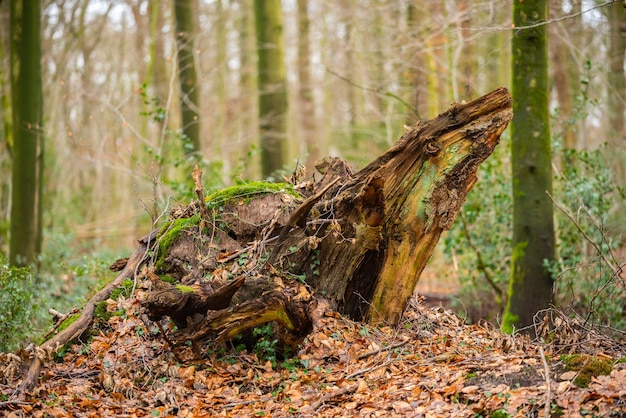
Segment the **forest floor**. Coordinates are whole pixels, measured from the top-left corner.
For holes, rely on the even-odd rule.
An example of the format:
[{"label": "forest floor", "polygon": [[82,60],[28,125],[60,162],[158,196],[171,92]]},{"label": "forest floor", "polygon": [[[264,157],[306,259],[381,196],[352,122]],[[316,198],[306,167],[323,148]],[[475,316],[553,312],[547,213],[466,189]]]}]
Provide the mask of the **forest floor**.
[{"label": "forest floor", "polygon": [[[579,327],[562,317],[556,316],[556,337],[551,344],[541,345],[524,338],[505,335],[488,324],[468,325],[452,312],[439,307],[427,307],[414,297],[398,328],[367,326],[327,310],[318,319],[313,331],[301,345],[296,355],[281,361],[272,356],[271,345],[265,346],[264,359],[252,350],[236,350],[229,346],[201,345],[201,359],[187,346],[172,350],[154,324],[142,319],[138,298],[109,300],[108,311],[126,310],[123,316],[113,316],[98,327],[98,333],[83,342],[74,342],[57,360],[46,363],[38,387],[19,402],[12,395],[20,381],[19,367],[24,368],[18,356],[1,354],[0,367],[0,415],[12,417],[137,416],[207,417],[360,416],[472,417],[547,416],[626,417],[626,346]],[[569,371],[571,353],[582,353],[583,366]]]}]

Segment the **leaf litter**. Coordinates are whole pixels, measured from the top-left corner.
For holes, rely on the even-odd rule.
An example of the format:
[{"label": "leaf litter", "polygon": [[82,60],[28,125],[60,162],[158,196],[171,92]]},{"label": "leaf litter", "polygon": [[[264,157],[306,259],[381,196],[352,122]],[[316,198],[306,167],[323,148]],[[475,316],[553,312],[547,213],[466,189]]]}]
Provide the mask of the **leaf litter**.
[{"label": "leaf litter", "polygon": [[[138,298],[108,302],[110,312],[125,308],[125,316],[112,316],[92,338],[74,342],[60,359],[46,363],[38,387],[24,399],[16,400],[12,396],[28,360],[26,352],[0,354],[0,414],[9,417],[94,417],[99,416],[152,417],[275,417],[396,416],[400,417],[557,416],[626,416],[626,381],[625,344],[585,335],[563,316],[558,317],[561,333],[557,343],[539,345],[525,337],[504,335],[488,323],[468,325],[451,311],[423,306],[418,297],[413,298],[398,327],[374,327],[350,320],[322,306],[318,311],[314,328],[295,354],[280,361],[262,360],[253,350],[235,349],[231,342],[221,346],[207,341],[200,347],[201,357],[189,346],[171,348],[155,326],[142,317]],[[566,372],[562,359],[565,346],[571,352],[585,352],[612,360],[611,373],[592,377],[587,389],[573,384],[577,372]]]}]

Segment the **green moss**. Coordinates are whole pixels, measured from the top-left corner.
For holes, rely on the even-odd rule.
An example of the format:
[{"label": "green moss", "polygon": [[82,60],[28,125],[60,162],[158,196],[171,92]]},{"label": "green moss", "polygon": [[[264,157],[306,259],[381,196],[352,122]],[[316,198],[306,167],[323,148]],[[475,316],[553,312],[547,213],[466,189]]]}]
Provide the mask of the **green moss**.
[{"label": "green moss", "polygon": [[107,320],[110,318],[109,313],[107,310],[107,303],[106,301],[102,301],[97,304],[94,310],[94,318],[100,319]]},{"label": "green moss", "polygon": [[583,388],[587,388],[590,382],[592,377],[596,377],[602,375],[609,375],[613,365],[613,361],[610,359],[586,355],[574,354],[573,355],[561,356],[561,358],[568,371],[575,371],[579,373],[574,380],[573,383],[579,387]]},{"label": "green moss", "polygon": [[527,242],[519,242],[514,248],[511,256],[512,260],[511,263],[512,267],[510,275],[507,303],[503,317],[501,329],[504,333],[510,334],[514,333],[515,325],[519,320],[519,315],[515,313],[516,309],[512,304],[516,299],[515,292],[521,291],[523,284],[524,274],[520,270],[521,261],[525,256],[525,251],[528,244]]},{"label": "green moss", "polygon": [[71,325],[74,321],[80,317],[81,313],[76,313],[71,315],[70,315],[61,322],[57,329],[57,333],[58,333],[64,330]]},{"label": "green moss", "polygon": [[249,199],[271,193],[286,193],[300,199],[302,196],[296,192],[290,184],[284,183],[275,183],[259,181],[260,182],[251,182],[229,187],[218,191],[208,196],[205,200],[208,206],[214,208],[223,206],[226,203],[235,199]]},{"label": "green moss", "polygon": [[126,313],[125,309],[121,309],[111,312],[107,310],[108,304],[105,300],[96,305],[94,312],[94,320],[100,323],[104,323],[108,322],[111,317],[118,316],[122,316]]},{"label": "green moss", "polygon": [[179,284],[177,286],[176,284],[176,289],[177,289],[183,293],[194,293],[197,291],[192,287]]},{"label": "green moss", "polygon": [[515,329],[514,324],[519,320],[519,316],[517,315],[511,314],[508,310],[504,313],[503,317],[501,329],[504,333],[508,334],[512,334],[513,333]]},{"label": "green moss", "polygon": [[183,230],[189,230],[191,227],[199,225],[200,221],[200,214],[197,213],[188,218],[180,218],[165,223],[160,229],[158,239],[157,260],[155,264],[156,271],[162,270],[164,266],[164,261],[169,249],[178,238]]},{"label": "green moss", "polygon": [[177,281],[177,279],[171,276],[167,275],[161,275],[160,274],[159,279],[170,284],[175,284]]}]

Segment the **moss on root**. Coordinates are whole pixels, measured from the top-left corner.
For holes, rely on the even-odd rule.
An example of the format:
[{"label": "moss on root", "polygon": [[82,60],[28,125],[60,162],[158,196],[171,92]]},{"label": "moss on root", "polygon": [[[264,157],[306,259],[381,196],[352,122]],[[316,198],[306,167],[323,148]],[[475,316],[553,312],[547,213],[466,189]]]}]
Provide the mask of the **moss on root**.
[{"label": "moss on root", "polygon": [[57,329],[57,333],[61,332],[67,328],[75,321],[80,317],[81,313],[75,313],[66,317],[59,325]]}]

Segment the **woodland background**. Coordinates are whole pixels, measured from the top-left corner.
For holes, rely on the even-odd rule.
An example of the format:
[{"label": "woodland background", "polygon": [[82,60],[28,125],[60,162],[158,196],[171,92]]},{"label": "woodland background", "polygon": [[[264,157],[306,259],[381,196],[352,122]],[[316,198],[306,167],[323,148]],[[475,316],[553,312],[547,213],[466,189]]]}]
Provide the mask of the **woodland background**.
[{"label": "woodland background", "polygon": [[[44,312],[50,306],[66,311],[98,285],[93,278],[107,278],[106,267],[118,256],[127,256],[135,241],[179,203],[186,203],[192,196],[191,168],[198,160],[188,158],[182,145],[174,21],[171,2],[152,0],[120,1],[45,1],[42,32],[45,157],[44,248],[34,275],[16,269],[12,274],[28,277],[28,291],[15,290],[11,297],[23,316],[36,315],[35,328],[45,329]],[[282,1],[289,100],[287,177],[298,167],[327,155],[342,156],[358,169],[388,148],[403,132],[403,125],[434,117],[455,101],[470,100],[510,82],[511,2],[502,0],[482,1],[451,0],[439,1],[354,0],[328,1]],[[605,256],[619,261],[624,224],[624,165],[625,131],[624,44],[626,37],[624,13],[621,2],[549,1],[551,109],[556,200],[572,217],[557,210],[558,261],[550,266],[557,279],[558,303],[623,337],[624,290],[591,243],[596,243]],[[254,16],[251,0],[197,1],[198,34],[194,43],[200,88],[201,162],[208,190],[260,178]],[[506,132],[497,152],[482,166],[478,181],[452,231],[444,237],[427,275],[439,290],[444,285],[455,291],[452,304],[469,322],[485,318],[497,322],[502,309],[510,262],[511,210],[509,148]],[[0,2],[0,86],[2,95],[0,139],[5,137],[8,119],[8,1]],[[0,152],[0,251],[6,255],[10,207],[11,152],[3,143]]]}]

